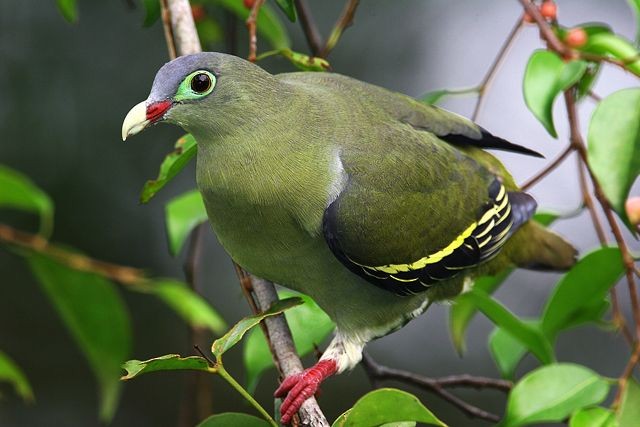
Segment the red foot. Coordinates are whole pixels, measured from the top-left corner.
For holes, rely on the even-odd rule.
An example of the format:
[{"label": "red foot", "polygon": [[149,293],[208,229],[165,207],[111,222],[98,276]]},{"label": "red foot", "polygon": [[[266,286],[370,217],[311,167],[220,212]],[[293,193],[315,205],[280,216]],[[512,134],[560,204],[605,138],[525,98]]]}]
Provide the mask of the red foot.
[{"label": "red foot", "polygon": [[337,369],[336,361],[330,359],[319,361],[317,364],[301,373],[287,377],[280,386],[274,393],[274,397],[285,397],[280,409],[282,424],[288,424],[291,420],[293,416],[299,409],[305,401],[316,393],[321,382],[328,377],[336,373]]}]

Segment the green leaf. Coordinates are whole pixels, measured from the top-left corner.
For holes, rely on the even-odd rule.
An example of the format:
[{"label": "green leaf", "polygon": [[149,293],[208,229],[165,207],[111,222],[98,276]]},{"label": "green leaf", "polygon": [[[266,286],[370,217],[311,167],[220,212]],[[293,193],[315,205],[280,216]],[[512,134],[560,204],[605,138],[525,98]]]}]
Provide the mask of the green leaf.
[{"label": "green leaf", "polygon": [[60,12],[63,16],[68,22],[73,23],[77,22],[78,16],[78,12],[77,7],[76,0],[56,0],[57,6]]},{"label": "green leaf", "polygon": [[363,427],[372,427],[392,423],[414,421],[426,424],[446,427],[445,423],[440,420],[428,409],[422,404],[418,398],[411,394],[400,390],[388,388],[382,388],[368,393],[357,401],[354,407],[341,416],[334,422],[333,427],[348,427],[352,426]]},{"label": "green leaf", "polygon": [[131,330],[129,317],[125,306],[117,290],[113,284],[99,276],[71,269],[39,254],[33,253],[27,258],[33,272],[87,359],[98,381],[101,393],[100,406],[100,419],[106,422],[111,419],[116,409],[120,391],[120,367],[129,355],[131,346]]},{"label": "green leaf", "polygon": [[633,10],[635,14],[636,20],[636,37],[635,42],[636,46],[640,46],[640,0],[628,0],[628,2],[630,6]]},{"label": "green leaf", "polygon": [[192,290],[184,283],[169,279],[163,279],[161,280],[155,280],[150,286],[143,288],[148,292],[154,294],[162,300],[191,325],[195,327],[200,327],[210,329],[214,334],[221,335],[227,329],[227,325],[220,315],[208,304],[206,300]]},{"label": "green leaf", "polygon": [[178,254],[193,229],[200,224],[208,220],[207,213],[200,193],[196,190],[192,190],[170,200],[165,207],[165,220],[170,252],[174,256]]},{"label": "green leaf", "polygon": [[40,215],[40,233],[46,237],[52,233],[54,209],[51,199],[26,176],[5,166],[0,165],[0,208],[9,208],[16,209]]},{"label": "green leaf", "polygon": [[506,331],[513,337],[517,339],[524,345],[543,363],[548,364],[554,361],[554,357],[553,350],[549,342],[543,334],[535,328],[524,322],[513,314],[496,300],[491,298],[487,293],[479,289],[472,289],[468,294],[473,300],[478,309],[484,313],[492,322]]},{"label": "green leaf", "polygon": [[146,182],[142,190],[140,201],[146,203],[161,189],[182,170],[195,155],[197,151],[197,145],[195,140],[189,133],[179,139],[174,146],[175,150],[168,154],[162,162],[158,176],[155,180],[150,180]]},{"label": "green leaf", "polygon": [[[334,329],[334,324],[328,316],[310,297],[292,292],[283,291],[278,294],[281,299],[296,296],[300,296],[305,303],[286,312],[285,316],[292,333],[297,354],[302,358],[315,349],[315,345],[319,345]],[[260,376],[265,370],[274,366],[270,350],[261,330],[254,328],[245,341],[244,350],[244,362],[247,373],[248,390],[254,390]]]},{"label": "green leaf", "polygon": [[617,411],[617,419],[620,427],[637,427],[638,420],[640,420],[640,385],[634,378],[630,378],[624,391],[621,401],[621,403]]},{"label": "green leaf", "polygon": [[266,420],[242,413],[233,413],[229,412],[227,413],[223,413],[210,416],[197,425],[196,427],[267,427],[271,425]]},{"label": "green leaf", "polygon": [[640,172],[640,88],[632,88],[618,91],[610,95],[600,102],[593,114],[590,122],[588,136],[588,159],[594,173],[598,179],[607,198],[620,217],[629,225],[624,205],[631,187]]},{"label": "green leaf", "polygon": [[297,17],[296,10],[294,4],[294,0],[275,0],[276,3],[288,18],[291,22],[295,22]]},{"label": "green leaf", "polygon": [[246,332],[261,322],[264,318],[277,315],[290,308],[303,303],[303,301],[299,296],[275,302],[269,309],[261,313],[246,317],[241,320],[237,323],[223,336],[212,343],[212,352],[218,360],[228,350],[240,341]]},{"label": "green leaf", "polygon": [[[257,22],[257,30],[261,37],[267,40],[273,49],[280,49],[289,48],[291,43],[285,27],[284,27],[279,18],[268,5],[263,4],[258,15]],[[207,0],[213,4],[217,4],[235,14],[240,20],[244,21],[249,17],[250,10],[243,6],[243,2],[238,0]]]},{"label": "green leaf", "polygon": [[569,427],[618,427],[618,423],[613,412],[608,409],[600,407],[594,407],[592,408],[586,408],[580,409],[573,414],[569,423]]},{"label": "green leaf", "polygon": [[575,61],[565,62],[556,54],[547,50],[536,50],[529,59],[524,76],[523,89],[525,101],[530,110],[552,136],[558,138],[553,121],[553,103],[559,94],[579,81],[588,67],[585,61]]},{"label": "green leaf", "polygon": [[536,212],[533,217],[532,220],[543,226],[547,227],[553,223],[556,219],[560,217],[560,215],[556,213],[550,212]]},{"label": "green leaf", "polygon": [[327,60],[323,58],[310,56],[293,51],[287,48],[280,50],[280,54],[291,62],[294,66],[303,71],[326,71],[331,70],[331,66]]},{"label": "green leaf", "polygon": [[[453,304],[450,309],[449,326],[452,341],[459,355],[462,355],[465,351],[465,335],[468,326],[478,310],[474,302],[472,297],[468,297],[467,294],[462,294],[455,299]],[[498,288],[508,277],[512,270],[507,270],[495,276],[488,276],[477,278],[473,284],[473,288],[482,290],[488,294],[495,292]]]},{"label": "green leaf", "polygon": [[587,32],[588,36],[586,44],[578,49],[581,51],[612,57],[625,63],[625,68],[637,75],[640,75],[640,60],[638,60],[639,53],[635,46],[628,40],[609,31],[602,30],[598,31]]},{"label": "green leaf", "polygon": [[601,68],[601,63],[596,63],[590,62],[587,64],[587,68],[583,76],[580,80],[577,85],[577,92],[576,96],[577,100],[580,100],[589,94],[591,90],[595,84],[600,72]]},{"label": "green leaf", "polygon": [[568,272],[560,279],[543,312],[541,326],[543,333],[553,342],[559,331],[583,322],[594,314],[600,314],[607,294],[610,288],[614,286],[624,272],[624,268],[619,248],[608,247],[599,249],[586,255]]},{"label": "green leaf", "polygon": [[575,411],[582,408],[598,404],[605,399],[609,391],[609,383],[597,374],[589,369],[579,365],[562,363],[544,366],[533,371],[524,376],[514,387],[511,391],[508,398],[506,414],[502,424],[503,427],[511,427],[549,422],[558,422],[568,417]]},{"label": "green leaf", "polygon": [[155,23],[160,17],[161,13],[160,0],[142,0],[145,12],[145,15],[143,23],[143,27],[149,27]]},{"label": "green leaf", "polygon": [[[518,365],[527,352],[527,347],[523,345],[521,341],[515,338],[503,329],[496,327],[492,332],[489,337],[488,345],[493,358],[503,378],[512,379],[515,377],[515,371]],[[534,328],[535,324],[527,322]]]},{"label": "green leaf", "polygon": [[435,104],[445,97],[449,96],[464,95],[478,95],[478,87],[468,87],[470,88],[447,89],[442,89],[429,92],[425,94],[417,100],[423,103],[429,105]]},{"label": "green leaf", "polygon": [[142,361],[138,360],[130,360],[122,364],[122,369],[126,370],[127,374],[121,377],[122,380],[129,380],[137,377],[143,374],[159,371],[184,370],[209,371],[210,368],[207,360],[199,356],[190,356],[184,358],[177,354],[170,354]]},{"label": "green leaf", "polygon": [[21,397],[25,401],[30,402],[34,401],[34,396],[30,385],[26,377],[22,371],[8,355],[1,351],[0,352],[0,382],[5,382],[10,384],[13,388],[16,394]]}]

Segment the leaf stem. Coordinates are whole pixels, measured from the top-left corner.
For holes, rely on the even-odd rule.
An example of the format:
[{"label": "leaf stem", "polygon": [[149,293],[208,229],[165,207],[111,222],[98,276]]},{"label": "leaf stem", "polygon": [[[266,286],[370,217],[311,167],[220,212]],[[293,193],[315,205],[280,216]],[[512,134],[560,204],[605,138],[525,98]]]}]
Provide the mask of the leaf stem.
[{"label": "leaf stem", "polygon": [[278,427],[278,425],[275,421],[263,407],[234,379],[226,370],[223,365],[221,360],[218,360],[215,367],[217,373],[224,379],[256,409],[263,417],[268,422],[274,427]]}]

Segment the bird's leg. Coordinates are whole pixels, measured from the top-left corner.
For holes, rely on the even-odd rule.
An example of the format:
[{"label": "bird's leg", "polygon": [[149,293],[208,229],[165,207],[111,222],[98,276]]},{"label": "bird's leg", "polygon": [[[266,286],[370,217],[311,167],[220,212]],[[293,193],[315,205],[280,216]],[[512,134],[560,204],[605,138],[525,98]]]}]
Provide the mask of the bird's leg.
[{"label": "bird's leg", "polygon": [[322,382],[327,378],[335,374],[340,373],[355,366],[361,360],[364,341],[346,337],[338,331],[320,360],[312,367],[300,373],[287,377],[274,393],[274,397],[285,397],[280,409],[282,423],[287,425],[305,401],[317,392]]}]

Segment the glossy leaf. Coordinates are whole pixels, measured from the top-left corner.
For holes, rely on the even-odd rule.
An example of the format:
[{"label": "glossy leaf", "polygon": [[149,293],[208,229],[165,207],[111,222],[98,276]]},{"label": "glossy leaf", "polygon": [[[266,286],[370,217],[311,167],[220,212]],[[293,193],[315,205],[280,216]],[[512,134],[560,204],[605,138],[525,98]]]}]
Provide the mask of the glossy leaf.
[{"label": "glossy leaf", "polygon": [[601,68],[601,63],[595,63],[589,62],[586,69],[584,74],[576,86],[577,90],[576,96],[577,100],[580,100],[588,95],[592,89],[596,82],[600,72]]},{"label": "glossy leaf", "polygon": [[523,88],[525,101],[528,107],[534,115],[541,122],[545,128],[553,137],[557,137],[553,119],[553,105],[555,100],[560,93],[578,82],[586,70],[587,66],[585,61],[575,61],[565,62],[556,54],[547,50],[538,50],[533,53],[528,62],[524,77]]},{"label": "glossy leaf", "polygon": [[514,387],[511,391],[508,398],[506,414],[502,424],[503,427],[513,427],[533,424],[537,425],[547,422],[558,422],[568,417],[578,409],[598,404],[605,399],[609,391],[609,383],[603,378],[589,369],[579,365],[562,363],[541,367],[525,375]]},{"label": "glossy leaf", "polygon": [[546,364],[551,363],[554,359],[553,351],[549,342],[541,332],[535,328],[521,320],[496,300],[491,298],[487,293],[479,289],[472,289],[468,294],[478,308],[486,316],[495,324],[509,333],[512,337],[517,339],[531,351],[541,362]]},{"label": "glossy leaf", "polygon": [[207,214],[201,194],[196,190],[192,190],[174,198],[167,203],[165,207],[165,220],[170,252],[174,256],[178,254],[193,229],[200,224],[208,220]]},{"label": "glossy leaf", "polygon": [[160,371],[183,370],[209,371],[210,368],[207,360],[199,356],[190,356],[184,358],[177,354],[170,354],[142,361],[138,360],[129,360],[122,365],[122,369],[126,370],[127,374],[121,377],[122,380],[129,380],[138,377],[143,374]]},{"label": "glossy leaf", "polygon": [[541,326],[542,330],[549,339],[554,341],[559,331],[582,321],[585,313],[599,312],[611,287],[615,285],[624,272],[624,268],[619,249],[611,247],[599,249],[586,255],[568,272],[560,280],[549,299],[543,312]]},{"label": "glossy leaf", "polygon": [[34,396],[30,385],[25,375],[15,362],[6,354],[0,350],[0,383],[8,383],[12,386],[15,393],[25,401],[30,402],[34,401]]},{"label": "glossy leaf", "polygon": [[630,6],[633,10],[635,14],[636,20],[636,37],[635,42],[636,46],[640,46],[640,0],[628,0],[628,2]]},{"label": "glossy leaf", "polygon": [[440,420],[413,395],[400,390],[388,388],[382,388],[368,393],[357,401],[353,407],[334,422],[333,427],[372,427],[392,423],[414,421],[429,425],[446,426],[446,424]]},{"label": "glossy leaf", "polygon": [[[285,315],[293,337],[297,354],[303,357],[313,351],[334,329],[334,324],[328,316],[309,296],[284,291],[279,293],[280,299],[296,296],[301,297],[304,303],[287,311]],[[244,350],[244,363],[247,374],[247,389],[254,390],[260,376],[265,370],[274,366],[270,350],[261,330],[255,327],[245,341]]]},{"label": "glossy leaf", "polygon": [[[286,29],[279,19],[276,13],[267,4],[263,4],[258,15],[257,22],[257,30],[261,38],[266,39],[274,49],[281,49],[290,47],[291,43],[288,35]],[[234,0],[207,0],[213,4],[217,4],[228,10],[234,14],[243,22],[248,18],[250,11],[244,6],[242,1]]]},{"label": "glossy leaf", "polygon": [[100,404],[100,418],[104,421],[110,420],[115,412],[120,392],[120,367],[129,355],[131,347],[131,329],[129,317],[125,305],[114,285],[100,276],[71,269],[39,254],[32,254],[28,256],[30,267],[89,363],[98,381],[101,395]]},{"label": "glossy leaf", "polygon": [[620,406],[617,411],[617,419],[620,427],[637,427],[638,420],[640,420],[640,383],[634,379],[632,377],[628,382],[622,397]]},{"label": "glossy leaf", "polygon": [[63,16],[68,22],[73,23],[77,22],[78,16],[78,12],[77,7],[76,0],[56,0],[57,6],[60,12]]},{"label": "glossy leaf", "polygon": [[276,3],[288,18],[291,22],[295,22],[297,17],[296,11],[294,3],[294,0],[275,0]]},{"label": "glossy leaf", "polygon": [[569,427],[618,427],[618,423],[613,412],[608,409],[600,407],[594,407],[592,408],[586,408],[578,410],[572,415],[569,423]]},{"label": "glossy leaf", "polygon": [[303,301],[299,296],[275,302],[269,309],[261,313],[246,317],[241,320],[237,323],[223,336],[215,341],[212,346],[212,353],[219,359],[228,350],[240,341],[245,334],[247,332],[261,322],[266,317],[277,315],[288,309],[303,303]]},{"label": "glossy leaf", "polygon": [[[449,322],[449,327],[452,341],[459,355],[462,355],[465,351],[465,335],[469,324],[478,310],[472,298],[466,294],[462,294],[456,298],[450,309]],[[473,289],[479,289],[490,295],[497,290],[500,285],[504,282],[511,272],[511,270],[507,270],[495,276],[487,276],[476,279],[473,285]]]},{"label": "glossy leaf", "polygon": [[585,45],[579,48],[579,50],[590,53],[612,57],[625,63],[625,68],[637,75],[640,75],[640,60],[638,60],[639,53],[635,46],[628,40],[609,31],[596,31],[589,34]]},{"label": "glossy leaf", "polygon": [[588,138],[588,158],[594,173],[597,177],[607,198],[619,216],[629,224],[624,207],[630,188],[640,173],[640,88],[632,88],[618,91],[610,95],[600,102],[593,114],[589,127]]},{"label": "glossy leaf", "polygon": [[224,413],[213,415],[200,422],[196,427],[269,427],[270,425],[266,420],[242,413]]},{"label": "glossy leaf", "polygon": [[211,307],[205,299],[193,291],[184,283],[169,279],[155,280],[149,287],[144,288],[161,299],[192,326],[206,328],[218,335],[223,334],[228,327],[220,315]]},{"label": "glossy leaf", "polygon": [[158,177],[154,180],[147,181],[143,187],[140,199],[142,203],[146,203],[161,189],[183,169],[195,155],[197,151],[197,145],[195,140],[191,135],[187,134],[179,139],[176,143],[173,151],[166,156],[161,165]]},{"label": "glossy leaf", "polygon": [[144,27],[148,27],[154,24],[159,18],[161,13],[160,0],[143,0],[142,2],[144,7],[145,13],[143,24]]},{"label": "glossy leaf", "polygon": [[331,66],[327,60],[323,58],[310,56],[287,49],[280,50],[280,54],[291,62],[294,66],[303,71],[326,71],[331,70]]},{"label": "glossy leaf", "polygon": [[52,231],[54,210],[52,200],[26,176],[5,166],[0,165],[0,208],[7,208],[16,209],[40,215],[40,233],[48,237]]},{"label": "glossy leaf", "polygon": [[[496,327],[490,335],[488,343],[491,354],[502,377],[508,379],[514,379],[516,368],[522,359],[527,353],[527,347],[522,342],[511,335],[502,328]],[[536,324],[529,323],[533,328]]]}]

